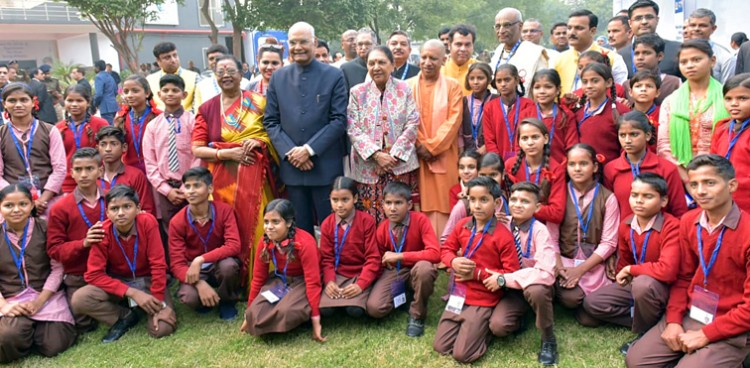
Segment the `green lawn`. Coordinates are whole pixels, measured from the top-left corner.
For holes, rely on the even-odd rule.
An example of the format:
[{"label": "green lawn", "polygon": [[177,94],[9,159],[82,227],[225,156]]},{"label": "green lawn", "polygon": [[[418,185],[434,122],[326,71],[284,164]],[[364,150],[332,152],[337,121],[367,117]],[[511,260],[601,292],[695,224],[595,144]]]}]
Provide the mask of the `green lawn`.
[{"label": "green lawn", "polygon": [[[444,305],[440,298],[446,287],[447,277],[441,273],[436,291],[431,299],[425,335],[417,340],[405,336],[406,313],[399,310],[384,320],[357,320],[343,316],[323,320],[323,331],[328,340],[324,345],[311,341],[311,326],[303,326],[290,333],[262,339],[239,333],[240,320],[230,323],[222,322],[216,313],[200,315],[179,305],[177,309],[179,325],[175,335],[159,340],[149,338],[143,321],[116,343],[106,345],[99,343],[106,331],[105,326],[82,337],[76,345],[60,356],[49,359],[33,356],[19,362],[16,366],[37,368],[52,367],[286,367],[442,367],[458,365],[449,357],[440,356],[432,350],[432,344],[436,326]],[[556,327],[560,356],[560,367],[624,367],[623,358],[616,349],[633,336],[627,329],[607,326],[594,329],[585,328],[576,324],[571,311],[556,308]],[[530,328],[519,335],[503,339],[495,338],[486,355],[475,364],[486,367],[540,367],[535,358],[539,345],[539,334],[533,327],[533,317],[529,314],[527,320]]]}]

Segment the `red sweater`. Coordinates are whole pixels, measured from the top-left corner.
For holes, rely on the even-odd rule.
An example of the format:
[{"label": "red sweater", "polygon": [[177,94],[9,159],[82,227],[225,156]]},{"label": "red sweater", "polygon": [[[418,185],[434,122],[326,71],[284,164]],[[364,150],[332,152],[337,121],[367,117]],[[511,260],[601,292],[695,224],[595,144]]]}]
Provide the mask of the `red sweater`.
[{"label": "red sweater", "polygon": [[553,129],[553,116],[545,117],[542,119],[551,135],[551,152],[550,157],[557,162],[562,162],[566,157],[567,148],[568,149],[579,142],[576,115],[565,106],[558,105],[558,113],[554,123],[554,132]]},{"label": "red sweater", "polygon": [[[669,161],[649,151],[646,155],[640,167],[640,172],[649,172],[657,174],[661,176],[667,181],[668,187],[668,203],[665,209],[666,212],[678,217],[682,216],[688,210],[685,198],[684,186],[675,165]],[[627,160],[625,151],[620,157],[606,165],[604,169],[604,185],[613,192],[617,200],[620,211],[620,218],[625,219],[633,213],[629,203],[629,199],[633,180],[633,175],[631,171],[631,167]]]},{"label": "red sweater", "polygon": [[[729,159],[733,165],[737,173],[738,188],[733,195],[733,197],[738,206],[744,211],[750,212],[750,174],[750,136],[750,132],[745,131],[740,136],[733,149]],[[729,134],[729,126],[732,119],[726,119],[717,123],[715,127],[711,142],[710,152],[724,156],[726,155],[730,142],[730,138],[735,136]],[[735,129],[741,128],[742,121],[735,123]]]},{"label": "red sweater", "polygon": [[[353,223],[349,225],[346,240],[341,251],[338,269],[335,269],[335,241],[336,214],[331,214],[325,219],[321,226],[320,250],[321,262],[321,267],[323,274],[323,286],[336,279],[336,273],[348,278],[357,277],[356,284],[363,290],[367,289],[380,275],[381,267],[381,257],[375,241],[376,222],[368,213],[356,210]],[[339,247],[346,231],[339,229]]]},{"label": "red sweater", "polygon": [[[615,83],[616,96],[619,98],[626,98],[625,90],[623,86],[624,85],[618,84],[620,83]],[[580,88],[572,92],[580,98],[582,98],[584,94],[584,92],[583,88]],[[607,88],[607,95],[610,99],[611,97],[611,90]]]},{"label": "red sweater", "polygon": [[[50,211],[47,234],[47,251],[50,257],[63,264],[64,273],[81,276],[85,274],[90,248],[83,248],[83,241],[86,237],[89,227],[81,215],[77,205],[75,195],[71,193],[62,197],[58,202],[54,204]],[[81,208],[92,225],[100,220],[102,202],[98,201],[93,209],[81,202]]]},{"label": "red sweater", "polygon": [[[294,240],[293,261],[289,263],[287,270],[287,277],[293,277],[304,276],[307,297],[311,308],[311,317],[316,317],[320,315],[319,308],[320,297],[322,292],[319,254],[316,239],[302,229],[297,228]],[[258,250],[254,264],[253,275],[248,303],[251,303],[260,294],[260,290],[269,278],[269,272],[273,264],[270,250],[274,248],[274,243],[265,244],[261,237],[258,246]],[[277,271],[281,275],[287,263],[287,258],[282,252],[276,251]],[[266,254],[268,260],[264,260],[264,253]]]},{"label": "red sweater", "polygon": [[[618,247],[619,255],[617,269],[617,273],[624,267],[630,265],[630,271],[633,276],[647,275],[667,284],[672,284],[676,279],[680,261],[679,234],[679,220],[670,214],[659,214],[650,232],[644,263],[637,266],[633,254],[630,235],[631,227],[631,221],[637,221],[632,216],[620,224],[618,231]],[[640,259],[642,246],[647,233],[638,234],[634,230],[633,235],[638,258]]]},{"label": "red sweater", "polygon": [[[537,112],[536,105],[530,98],[519,97],[520,104],[518,117],[516,120],[516,106],[515,102],[508,110],[507,115],[510,125],[504,118],[503,113],[502,98],[497,98],[486,105],[482,121],[482,125],[486,148],[486,152],[494,152],[500,155],[504,160],[510,157],[518,151],[517,134],[517,124],[525,118],[530,117],[537,118]],[[513,143],[508,135],[508,127],[510,127],[513,137]],[[516,125],[512,125],[515,121]]]},{"label": "red sweater", "polygon": [[[493,218],[493,223],[482,241],[481,245],[475,252],[470,259],[476,263],[473,280],[464,282],[467,288],[465,304],[474,306],[487,307],[494,307],[501,299],[502,291],[492,293],[483,285],[483,281],[489,274],[485,272],[485,268],[504,274],[515,272],[520,269],[518,254],[515,247],[513,236],[505,226],[499,225]],[[450,266],[455,258],[465,255],[474,222],[474,217],[469,217],[460,221],[453,230],[441,249],[441,261],[445,264]],[[472,251],[479,241],[482,229],[478,229],[471,246]],[[456,254],[460,251],[460,255]]]},{"label": "red sweater", "polygon": [[[747,214],[734,205],[732,210],[725,220],[727,227],[723,237],[722,246],[708,279],[708,289],[720,296],[716,315],[711,323],[703,327],[702,331],[712,343],[750,331],[750,274],[747,266],[750,262],[750,220]],[[680,227],[680,235],[681,261],[676,281],[671,288],[666,315],[667,323],[682,323],[684,316],[689,312],[694,286],[703,287],[704,274],[699,262],[696,229],[702,212],[700,208],[689,212],[682,217]],[[702,231],[704,258],[708,262],[715,248],[721,229],[716,229],[710,236],[704,227]],[[734,216],[736,223],[727,220]]]},{"label": "red sweater", "polygon": [[[162,112],[157,110],[151,112],[144,120],[140,130],[134,126],[131,128],[130,114],[125,114],[125,119],[123,124],[123,128],[127,145],[127,150],[123,157],[123,161],[126,165],[134,167],[145,174],[145,165],[142,152],[142,140],[148,124]],[[137,136],[137,143],[133,144],[136,139],[133,135],[134,131]]]},{"label": "red sweater", "polygon": [[459,199],[459,195],[461,191],[461,184],[459,183],[450,188],[449,193],[449,197],[450,207],[451,209],[455,206]]},{"label": "red sweater", "polygon": [[[115,185],[120,184],[124,184],[133,188],[138,195],[141,210],[156,215],[155,205],[153,195],[153,190],[144,173],[137,169],[126,164],[122,168],[116,177],[115,181]],[[111,189],[112,183],[107,182],[103,179],[99,179],[99,184],[104,196]]]},{"label": "red sweater", "polygon": [[[545,181],[549,183],[549,191],[543,193],[542,205],[538,212],[534,215],[537,220],[544,222],[560,223],[563,221],[566,203],[565,168],[554,160],[550,160],[550,170],[541,169],[538,185],[543,186]],[[505,163],[506,171],[514,183],[528,181],[536,183],[537,178],[536,171],[530,172],[528,178],[526,177],[527,171],[526,161],[524,159],[516,173],[512,175],[512,169],[517,161],[516,157],[508,159]]]},{"label": "red sweater", "polygon": [[[192,261],[199,256],[203,256],[205,263],[215,263],[229,257],[240,257],[240,237],[234,210],[229,206],[220,202],[211,202],[215,211],[215,217],[207,222],[202,226],[197,223],[193,223],[200,236],[196,232],[187,220],[187,213],[189,206],[184,206],[171,220],[169,226],[169,245],[170,265],[173,275],[182,282],[186,282],[186,274]],[[204,251],[204,245],[200,238],[206,239],[213,223],[214,228],[207,245],[208,252]]]},{"label": "red sweater", "polygon": [[[605,164],[615,159],[620,155],[621,149],[612,112],[611,101],[608,101],[600,113],[589,117],[583,121],[585,107],[580,109],[576,112],[576,118],[579,123],[580,142],[591,145],[597,153],[605,156]],[[618,117],[630,111],[626,106],[616,102]]]},{"label": "red sweater", "polygon": [[[56,126],[61,134],[66,155],[66,163],[68,167],[64,181],[62,185],[62,193],[70,193],[75,189],[76,183],[72,178],[70,173],[72,156],[77,150],[74,133],[70,128],[67,120],[62,120]],[[89,123],[84,128],[80,140],[80,148],[89,147],[96,148],[97,144],[96,139],[96,135],[101,128],[110,124],[107,121],[98,117],[92,116]]]},{"label": "red sweater", "polygon": [[[109,293],[120,297],[124,296],[129,287],[126,283],[120,280],[132,280],[132,274],[122,250],[124,249],[128,259],[132,261],[135,244],[136,236],[131,236],[127,239],[120,238],[121,249],[116,240],[112,222],[107,219],[103,224],[105,231],[105,237],[102,242],[92,245],[88,260],[88,268],[84,276],[85,282],[98,287]],[[135,223],[139,245],[136,260],[136,277],[151,277],[151,295],[161,301],[165,301],[167,266],[157,220],[151,215],[147,213],[139,213],[135,219]]]},{"label": "red sweater", "polygon": [[[404,259],[401,264],[405,267],[410,267],[422,260],[435,264],[440,262],[440,246],[433,228],[427,216],[419,212],[409,211],[409,222],[406,237],[402,251]],[[391,241],[390,234],[390,222],[386,220],[381,222],[376,233],[376,241],[381,257],[385,252],[390,251],[394,252],[395,248]]]}]

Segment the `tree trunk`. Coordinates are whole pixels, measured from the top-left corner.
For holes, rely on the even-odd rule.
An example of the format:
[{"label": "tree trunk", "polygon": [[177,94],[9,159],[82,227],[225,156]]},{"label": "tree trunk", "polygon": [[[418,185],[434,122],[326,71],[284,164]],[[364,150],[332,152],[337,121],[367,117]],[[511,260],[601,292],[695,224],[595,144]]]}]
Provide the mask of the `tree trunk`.
[{"label": "tree trunk", "polygon": [[242,41],[243,43],[242,37],[243,27],[239,24],[232,22],[233,32],[233,36],[232,34],[233,40],[233,48],[232,52],[235,57],[244,63],[244,55],[242,55]]},{"label": "tree trunk", "polygon": [[209,5],[211,0],[203,0],[200,10],[204,17],[206,18],[212,32],[208,36],[212,45],[218,44],[218,30],[209,11]]}]

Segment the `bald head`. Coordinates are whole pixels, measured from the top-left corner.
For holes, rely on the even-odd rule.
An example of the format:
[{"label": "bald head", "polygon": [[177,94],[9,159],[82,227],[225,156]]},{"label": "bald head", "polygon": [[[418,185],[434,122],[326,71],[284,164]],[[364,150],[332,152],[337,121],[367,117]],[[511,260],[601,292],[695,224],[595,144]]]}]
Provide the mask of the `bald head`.
[{"label": "bald head", "polygon": [[511,48],[520,40],[523,21],[521,13],[518,9],[512,8],[504,8],[498,12],[495,18],[495,22],[494,27],[496,36],[499,42],[500,43],[505,45],[505,49],[507,50]]},{"label": "bald head", "polygon": [[351,29],[342,33],[341,40],[341,47],[345,54],[345,59],[348,61],[353,59],[357,56],[356,51],[356,44],[355,40],[358,33],[356,30]]},{"label": "bald head", "polygon": [[446,53],[445,47],[441,40],[434,39],[430,39],[423,44],[421,49],[424,53],[427,49],[435,49],[439,52],[441,57],[445,57]]},{"label": "bald head", "polygon": [[297,22],[289,30],[288,37],[289,51],[292,59],[296,64],[305,65],[311,63],[314,57],[314,50],[317,44],[317,40],[314,35],[314,29],[310,24],[303,22]]},{"label": "bald head", "polygon": [[499,11],[496,16],[496,20],[497,19],[501,17],[505,19],[511,20],[512,18],[512,21],[523,22],[522,15],[522,13],[518,10],[519,9],[507,7],[509,8],[504,8]]},{"label": "bald head", "polygon": [[306,22],[297,22],[291,26],[288,33],[290,34],[293,33],[303,32],[309,34],[310,37],[313,38],[315,37],[315,33],[314,28],[313,26]]},{"label": "bald head", "polygon": [[436,39],[432,39],[425,42],[421,48],[420,57],[420,72],[423,79],[428,80],[437,80],[439,77],[440,69],[445,61],[446,50],[442,41]]}]

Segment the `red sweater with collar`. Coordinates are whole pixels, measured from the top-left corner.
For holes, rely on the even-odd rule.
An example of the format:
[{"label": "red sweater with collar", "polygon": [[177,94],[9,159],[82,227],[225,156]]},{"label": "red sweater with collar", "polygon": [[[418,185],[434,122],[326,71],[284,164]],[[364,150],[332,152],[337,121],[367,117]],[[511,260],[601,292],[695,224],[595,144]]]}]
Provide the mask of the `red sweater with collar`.
[{"label": "red sweater with collar", "polygon": [[[73,155],[77,149],[73,130],[70,129],[67,120],[61,120],[56,126],[61,134],[66,155],[66,162],[68,169],[62,187],[62,193],[70,193],[76,188],[76,183],[71,176],[70,172],[71,166],[71,160]],[[96,139],[96,135],[101,128],[110,125],[107,121],[98,117],[92,116],[87,124],[84,128],[81,136],[80,143],[81,148],[87,147],[96,148],[97,144]]]},{"label": "red sweater with collar", "polygon": [[[381,267],[381,257],[375,241],[376,224],[374,219],[368,213],[357,210],[354,216],[353,223],[349,225],[346,240],[341,251],[338,269],[335,269],[335,239],[336,215],[332,214],[325,219],[321,226],[320,250],[321,260],[321,267],[323,275],[323,286],[336,279],[336,273],[348,278],[357,277],[356,284],[363,290],[367,289],[380,275]],[[340,246],[345,232],[339,228],[338,241]]]},{"label": "red sweater with collar", "polygon": [[[124,167],[124,171],[116,176],[115,185],[122,184],[132,187],[138,195],[141,209],[142,210],[156,216],[156,211],[152,188],[145,174],[136,168],[133,167],[126,164]],[[100,178],[98,182],[104,196],[111,188],[111,183],[107,182]]]},{"label": "red sweater with collar", "polygon": [[[750,273],[747,266],[750,262],[750,220],[747,213],[741,211],[737,225],[734,229],[729,227],[725,231],[720,252],[708,278],[708,289],[720,296],[717,312],[712,323],[703,327],[702,331],[712,343],[750,331]],[[704,274],[699,262],[697,240],[697,225],[702,212],[700,208],[689,212],[682,217],[680,225],[680,242],[681,260],[676,281],[671,288],[666,314],[666,322],[682,324],[684,316],[689,313],[694,286],[703,287]],[[715,248],[721,229],[716,229],[710,236],[704,227],[702,232],[704,259],[708,262]]]},{"label": "red sweater with collar", "polygon": [[[632,217],[620,224],[618,231],[618,247],[619,255],[617,269],[617,273],[624,267],[630,265],[630,271],[633,276],[647,275],[667,284],[673,283],[677,277],[677,273],[680,263],[679,232],[680,220],[669,214],[664,214],[661,229],[651,229],[644,262],[637,266],[633,254],[630,234],[631,228],[630,221],[637,221]],[[638,259],[642,256],[641,250],[647,233],[638,234],[634,230],[633,235]]]},{"label": "red sweater with collar", "polygon": [[[50,211],[47,234],[47,251],[50,257],[63,264],[64,272],[68,274],[83,276],[86,270],[90,249],[83,246],[83,241],[86,237],[89,228],[80,212],[73,193],[62,197],[59,201],[54,204]],[[82,203],[81,208],[92,225],[99,221],[106,221],[106,215],[101,219],[103,201],[97,201],[96,206],[92,208]]]},{"label": "red sweater with collar", "polygon": [[[402,266],[407,267],[411,267],[419,261],[427,261],[434,264],[440,262],[440,248],[438,240],[434,230],[427,216],[419,212],[409,211],[409,225],[406,234],[406,239],[402,251],[404,258]],[[381,222],[376,233],[376,241],[380,254],[380,258],[386,251],[395,251],[394,246],[391,241],[390,234],[390,224],[387,220]]]},{"label": "red sweater with collar", "polygon": [[579,142],[576,115],[571,110],[564,106],[558,105],[559,110],[556,118],[554,122],[554,132],[553,129],[553,116],[545,117],[542,120],[546,126],[551,135],[551,150],[550,157],[557,162],[562,162],[566,157],[566,153],[568,149]]},{"label": "red sweater with collar", "polygon": [[[142,140],[148,124],[162,112],[158,110],[152,110],[150,114],[145,119],[139,130],[138,127],[131,123],[130,117],[129,113],[124,115],[123,128],[127,145],[128,148],[123,157],[123,161],[126,165],[131,166],[141,171],[145,176],[145,165],[142,153]],[[132,136],[134,132],[138,136],[136,137]],[[118,111],[118,115],[122,114]]]},{"label": "red sweater with collar", "polygon": [[[230,206],[220,202],[211,202],[215,211],[215,217],[202,225],[193,223],[200,236],[196,232],[190,224],[187,218],[187,213],[189,206],[184,206],[171,220],[169,224],[169,244],[170,266],[173,275],[184,283],[186,275],[192,261],[199,256],[203,256],[205,263],[215,263],[229,257],[240,257],[240,236],[234,211]],[[206,239],[213,223],[214,228],[205,248],[201,238]]]},{"label": "red sweater with collar", "polygon": [[[732,151],[729,159],[735,169],[737,174],[738,188],[734,193],[733,197],[738,206],[744,211],[750,211],[750,174],[750,134],[747,128],[740,136]],[[710,153],[726,156],[730,142],[730,137],[734,138],[734,134],[729,135],[729,126],[732,119],[726,119],[717,123],[715,127],[711,142]],[[735,123],[735,129],[738,129],[742,122]]]},{"label": "red sweater with collar", "polygon": [[[495,223],[494,228],[485,235],[481,245],[475,252],[470,259],[476,263],[473,280],[464,282],[466,286],[466,300],[465,304],[474,306],[487,307],[493,307],[500,301],[503,291],[491,292],[484,286],[483,281],[488,275],[484,269],[489,269],[502,274],[512,273],[520,269],[518,254],[515,247],[513,236],[507,228],[493,219]],[[459,250],[461,257],[465,255],[472,231],[468,226],[472,226],[474,218],[469,217],[460,221],[453,230],[441,249],[441,261],[445,264],[450,266],[455,258],[459,257]],[[470,249],[474,249],[481,237],[482,229],[478,229]]]},{"label": "red sweater with collar", "polygon": [[[657,174],[661,176],[666,180],[668,187],[668,203],[664,211],[677,217],[681,216],[688,211],[685,195],[684,186],[675,165],[667,160],[649,151],[646,155],[640,167],[640,172],[649,172]],[[625,152],[623,152],[620,157],[606,165],[604,169],[604,185],[613,192],[617,200],[620,211],[620,218],[625,219],[633,213],[629,203],[630,194],[633,177]]]},{"label": "red sweater with collar", "polygon": [[[482,127],[485,140],[486,151],[498,153],[504,160],[510,157],[518,151],[517,132],[517,124],[525,118],[530,117],[537,118],[537,113],[536,104],[530,99],[523,97],[519,97],[516,102],[508,109],[507,116],[510,121],[510,125],[504,118],[503,113],[502,99],[498,98],[489,102],[485,108],[482,120]],[[516,103],[520,103],[518,118],[516,118]],[[513,143],[508,135],[508,126],[513,134]],[[515,121],[516,125],[512,125]]]},{"label": "red sweater with collar", "polygon": [[120,238],[121,249],[115,238],[116,233],[110,220],[106,220],[103,224],[105,235],[103,241],[92,246],[89,254],[87,270],[84,276],[86,282],[116,296],[123,297],[129,287],[126,283],[120,280],[131,280],[133,276],[123,253],[123,248],[128,259],[132,261],[136,238],[138,239],[138,252],[136,258],[136,277],[151,277],[151,295],[161,301],[165,301],[167,266],[158,223],[155,217],[147,213],[140,213],[136,216],[135,223],[138,236],[131,236],[127,239]]},{"label": "red sweater with collar", "polygon": [[[622,153],[612,112],[611,101],[608,101],[605,105],[602,111],[598,114],[588,117],[584,122],[584,108],[579,109],[576,113],[576,118],[579,123],[578,128],[580,136],[580,142],[588,144],[592,146],[598,154],[604,155],[605,159],[605,164],[617,158]],[[618,102],[616,106],[619,117],[631,110]]]},{"label": "red sweater with collar", "polygon": [[[297,227],[294,239],[293,261],[287,267],[287,259],[283,252],[276,251],[277,271],[280,275],[286,266],[287,268],[287,277],[293,277],[304,276],[307,298],[311,308],[311,317],[316,317],[320,315],[319,304],[322,291],[319,252],[315,238],[308,233]],[[248,306],[259,295],[261,289],[270,276],[272,263],[271,249],[275,247],[274,242],[264,243],[262,237],[259,241],[254,264],[253,275],[248,302]]]},{"label": "red sweater with collar", "polygon": [[537,179],[536,171],[530,172],[528,179],[526,176],[527,172],[526,160],[522,161],[516,174],[512,174],[512,169],[517,161],[517,156],[507,160],[505,163],[506,172],[514,183],[529,181],[542,185],[546,180],[549,184],[549,190],[542,202],[542,206],[534,216],[537,220],[544,222],[561,223],[564,217],[566,202],[565,168],[554,160],[550,160],[550,171],[543,168],[540,172],[540,179]]}]

